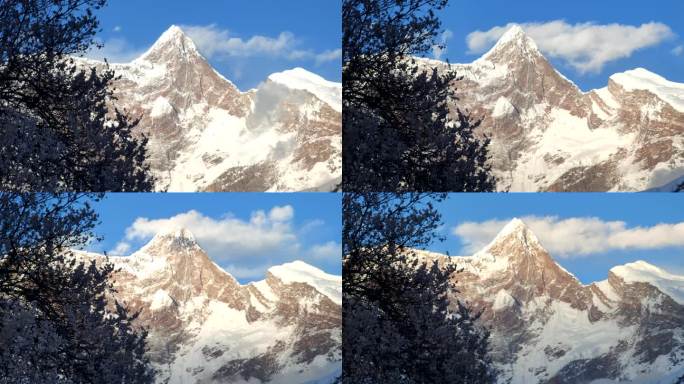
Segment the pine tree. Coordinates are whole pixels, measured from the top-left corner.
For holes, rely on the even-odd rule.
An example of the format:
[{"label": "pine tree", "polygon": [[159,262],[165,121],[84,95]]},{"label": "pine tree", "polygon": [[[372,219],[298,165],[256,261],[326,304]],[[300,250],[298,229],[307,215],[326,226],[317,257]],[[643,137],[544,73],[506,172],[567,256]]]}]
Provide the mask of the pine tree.
[{"label": "pine tree", "polygon": [[154,184],[145,161],[147,138],[134,136],[131,131],[139,122],[129,119],[123,112],[110,108],[115,102],[111,87],[115,74],[109,70],[99,73],[94,69],[79,67],[71,56],[81,54],[94,45],[94,36],[98,29],[98,22],[93,12],[105,5],[106,0],[3,0],[0,4],[0,189],[5,190],[44,191],[143,191],[152,189]]},{"label": "pine tree", "polygon": [[439,71],[421,66],[414,57],[433,49],[440,25],[434,11],[446,7],[448,0],[343,0],[343,160],[344,164],[343,187],[345,191],[487,191],[494,190],[495,184],[488,161],[488,138],[478,138],[473,132],[481,123],[456,107],[455,84],[459,79],[457,74],[446,67]]},{"label": "pine tree", "polygon": [[450,302],[449,297],[456,296],[450,279],[456,271],[456,265],[441,265],[421,261],[411,249],[424,247],[437,238],[436,231],[442,221],[432,202],[444,196],[416,193],[398,195],[387,193],[346,193],[343,199],[343,315],[343,383],[493,383],[494,373],[488,353],[488,332],[477,325],[478,315],[471,314],[468,308],[457,302]]},{"label": "pine tree", "polygon": [[81,246],[93,238],[92,231],[98,219],[89,202],[99,199],[101,195],[70,193],[55,195],[44,193],[29,194],[0,192],[0,383],[153,383],[154,374],[145,355],[145,331],[136,328],[133,323],[137,315],[128,313],[127,309],[111,299],[113,266],[107,262],[100,265],[78,259],[70,252],[71,248]]}]

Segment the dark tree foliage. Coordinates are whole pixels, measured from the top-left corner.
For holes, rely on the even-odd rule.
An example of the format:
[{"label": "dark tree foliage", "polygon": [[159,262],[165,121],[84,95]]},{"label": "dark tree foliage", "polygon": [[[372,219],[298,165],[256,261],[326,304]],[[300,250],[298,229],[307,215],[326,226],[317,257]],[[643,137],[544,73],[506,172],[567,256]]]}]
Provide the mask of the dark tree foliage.
[{"label": "dark tree foliage", "polygon": [[491,191],[496,186],[488,162],[488,138],[477,138],[473,132],[481,123],[456,107],[449,106],[456,101],[455,84],[459,79],[456,73],[445,66],[440,70],[421,65],[414,57],[423,54],[436,45],[435,39],[440,29],[440,22],[434,12],[446,7],[448,0],[343,0],[343,187],[345,191]]},{"label": "dark tree foliage", "polygon": [[138,314],[129,314],[123,306],[109,298],[113,289],[110,278],[114,267],[108,263],[97,264],[74,256],[70,249],[84,244],[93,238],[92,230],[98,220],[88,200],[98,200],[102,195],[71,193],[56,195],[45,193],[28,194],[0,192],[0,383],[153,383],[154,374],[145,355],[146,331],[135,328],[132,323]]},{"label": "dark tree foliage", "polygon": [[431,201],[443,199],[442,195],[415,193],[397,195],[390,193],[345,193],[343,200],[343,341],[343,383],[489,383],[494,381],[494,373],[488,353],[488,332],[477,325],[479,315],[473,314],[459,302],[450,302],[449,298],[455,295],[451,279],[457,268],[453,265],[422,261],[412,249],[426,247],[437,238],[436,232],[442,221]]},{"label": "dark tree foliage", "polygon": [[0,5],[0,189],[5,190],[39,191],[143,191],[152,189],[153,183],[145,162],[147,138],[136,138],[131,132],[138,122],[130,119],[122,112],[109,109],[114,102],[111,85],[115,75],[112,71],[97,72],[76,64],[71,56],[81,54],[94,45],[93,37],[98,30],[98,22],[93,12],[105,5],[106,0],[1,0]]}]

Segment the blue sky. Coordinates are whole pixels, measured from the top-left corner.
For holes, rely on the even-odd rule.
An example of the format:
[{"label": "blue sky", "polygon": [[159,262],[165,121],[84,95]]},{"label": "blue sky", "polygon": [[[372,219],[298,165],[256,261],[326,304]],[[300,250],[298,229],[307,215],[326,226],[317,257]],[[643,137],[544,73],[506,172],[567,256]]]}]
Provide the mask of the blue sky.
[{"label": "blue sky", "polygon": [[451,194],[446,201],[437,205],[445,223],[440,232],[447,237],[446,241],[433,244],[429,250],[456,255],[472,255],[472,249],[480,249],[481,245],[489,242],[506,222],[515,217],[522,218],[533,230],[554,259],[585,283],[606,279],[611,267],[638,260],[644,260],[674,273],[684,274],[684,200],[678,194],[650,193],[618,194],[595,193],[473,194]]},{"label": "blue sky", "polygon": [[89,245],[87,250],[127,256],[145,244],[160,228],[183,226],[190,230],[212,259],[231,273],[243,283],[262,279],[268,267],[295,260],[303,260],[327,272],[339,275],[341,271],[341,195],[332,193],[287,193],[277,194],[255,193],[143,194],[108,194],[105,199],[94,206],[100,217],[101,224],[96,228],[96,234],[104,237],[104,241]]},{"label": "blue sky", "polygon": [[[502,0],[451,0],[448,8],[439,13],[443,28],[451,32],[446,35],[447,51],[442,57],[453,63],[468,63],[482,55],[482,47],[475,53],[468,53],[472,48],[466,42],[467,35],[478,30],[484,32],[498,26],[505,26],[510,23],[546,23],[560,19],[566,23],[564,36],[556,36],[563,30],[558,28],[552,37],[549,33],[537,32],[547,39],[559,38],[560,44],[547,43],[548,49],[562,50],[564,56],[552,59],[552,63],[564,74],[584,90],[603,87],[611,74],[639,67],[643,67],[673,81],[684,83],[684,2],[677,0],[626,1],[622,0],[590,0],[562,1],[526,0],[513,3]],[[616,46],[629,56],[605,61],[602,66],[587,72],[579,70],[569,63],[569,57],[587,54],[595,57],[605,54],[608,59]],[[573,44],[573,32],[576,36],[581,31],[596,34],[592,37],[576,38]],[[591,23],[595,26],[615,25],[606,29],[586,27],[584,23]],[[629,27],[639,27],[650,23],[655,23],[628,34]]]},{"label": "blue sky", "polygon": [[[341,81],[341,60],[339,55],[341,43],[341,0],[301,0],[293,1],[247,0],[216,1],[154,0],[137,1],[127,0],[110,0],[108,6],[98,12],[102,30],[98,37],[105,45],[105,50],[93,56],[105,55],[112,62],[126,62],[149,48],[164,31],[172,25],[202,27],[211,32],[204,41],[195,41],[215,68],[243,90],[255,87],[270,74],[295,67],[303,67],[332,81]],[[231,48],[211,52],[204,47],[217,46],[234,37]]]}]

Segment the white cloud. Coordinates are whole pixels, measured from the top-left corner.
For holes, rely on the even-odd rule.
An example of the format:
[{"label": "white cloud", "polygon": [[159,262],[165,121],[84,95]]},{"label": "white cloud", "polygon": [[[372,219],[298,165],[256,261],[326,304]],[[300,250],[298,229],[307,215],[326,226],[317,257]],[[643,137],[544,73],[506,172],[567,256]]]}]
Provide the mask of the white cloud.
[{"label": "white cloud", "polygon": [[[540,23],[525,23],[520,25],[537,44],[543,53],[553,58],[561,59],[581,73],[599,73],[605,64],[609,62],[629,57],[637,50],[657,45],[665,40],[674,36],[670,27],[662,23],[652,22],[636,26],[619,24],[615,23],[602,25],[590,23],[569,24],[561,20]],[[490,47],[514,24],[510,23],[504,26],[498,26],[485,31],[478,30],[471,33],[466,37],[469,53],[482,53]]]},{"label": "white cloud", "polygon": [[276,222],[285,222],[291,220],[294,216],[294,211],[291,205],[288,205],[280,207],[277,206],[271,209],[269,213],[269,218]]},{"label": "white cloud", "polygon": [[680,45],[672,49],[671,53],[676,56],[681,56],[684,52],[684,45]]},{"label": "white cloud", "polygon": [[116,25],[113,29],[114,32],[120,32],[122,31],[122,27],[117,25],[117,27]]},{"label": "white cloud", "polygon": [[111,63],[127,63],[143,54],[146,50],[133,47],[128,41],[122,38],[113,38],[101,43],[103,47],[99,49],[91,49],[85,56],[88,58],[101,61],[106,59]]},{"label": "white cloud", "polygon": [[289,221],[293,214],[292,207],[287,206],[273,208],[268,212],[261,210],[253,212],[249,220],[245,220],[229,215],[220,219],[214,219],[194,210],[179,214],[170,218],[160,219],[137,218],[131,226],[126,229],[126,238],[129,240],[150,238],[160,231],[166,231],[181,227],[189,229],[200,243],[215,260],[222,262],[248,259],[254,257],[265,257],[275,253],[289,253],[294,254],[298,252],[300,245]]},{"label": "white cloud", "polygon": [[114,249],[110,250],[108,253],[113,256],[120,256],[127,255],[131,248],[131,244],[127,242],[123,241],[117,243]]},{"label": "white cloud", "polygon": [[315,229],[324,225],[326,223],[322,220],[318,219],[313,219],[303,224],[299,231],[300,234],[305,234]]},{"label": "white cloud", "polygon": [[[659,249],[669,247],[684,247],[684,222],[673,224],[659,224],[648,227],[628,227],[624,221],[605,221],[599,218],[589,217],[567,218],[563,219],[553,216],[529,216],[521,218],[535,234],[546,249],[555,256],[563,258],[578,257],[615,250],[636,250]],[[460,237],[465,245],[464,251],[471,254],[488,244],[510,220],[490,220],[481,222],[465,222],[452,229],[452,233]]]},{"label": "white cloud", "polygon": [[[320,226],[321,222],[317,220],[303,224],[300,228],[295,227],[293,220],[296,213],[291,205],[274,206],[269,211],[259,210],[252,212],[248,220],[228,214],[220,218],[213,218],[194,210],[178,214],[168,218],[154,219],[139,217],[127,228],[125,238],[117,246],[139,240],[147,241],[159,232],[183,228],[190,230],[198,242],[212,259],[238,278],[262,278],[266,269],[272,265],[276,265],[298,259],[317,265],[323,262],[338,262],[341,258],[341,247],[336,242],[308,245],[304,245],[299,236],[314,229],[313,225]],[[131,245],[120,253],[127,252]]]},{"label": "white cloud", "polygon": [[447,28],[440,36],[439,40],[437,45],[433,45],[432,48],[433,53],[433,57],[438,60],[447,52],[446,46],[448,42],[453,36],[453,32]]},{"label": "white cloud", "polygon": [[322,259],[326,260],[337,259],[341,260],[342,256],[342,251],[341,244],[334,241],[329,241],[329,242],[322,244],[313,245],[308,252],[309,256],[315,259],[321,260]]},{"label": "white cloud", "polygon": [[[329,62],[341,60],[342,49],[327,50],[320,52],[301,48],[302,42],[291,32],[284,31],[273,37],[257,35],[246,38],[234,36],[227,30],[218,28],[215,24],[203,26],[189,25],[180,27],[191,38],[198,48],[207,58],[221,60],[225,60],[236,57],[242,58],[259,57],[265,57],[280,58],[288,60],[307,60],[319,65]],[[85,55],[89,58],[99,60],[107,59],[110,63],[124,63],[129,62],[143,54],[147,50],[135,47],[126,39],[118,37],[98,42],[104,46],[100,49],[93,49]],[[113,29],[116,33],[122,31],[121,27],[117,26]],[[242,77],[240,73],[234,73],[236,78]]]},{"label": "white cloud", "polygon": [[282,32],[276,38],[257,35],[245,40],[241,38],[231,36],[229,31],[220,29],[214,24],[206,26],[182,26],[183,31],[191,38],[202,52],[210,57],[217,55],[240,56],[246,57],[260,54],[264,54],[277,56],[290,51],[297,44],[293,34],[288,32]]},{"label": "white cloud", "polygon": [[277,57],[292,60],[311,60],[319,64],[341,58],[341,49],[319,52],[300,48],[302,42],[291,32],[284,31],[274,37],[258,35],[245,38],[235,36],[228,30],[220,28],[214,24],[210,25],[190,25],[180,26],[183,30],[195,43],[201,52],[208,57],[221,59],[235,57],[247,57],[262,56]]},{"label": "white cloud", "polygon": [[333,50],[327,50],[323,52],[316,55],[314,59],[317,65],[319,65],[327,62],[336,61],[341,61],[342,53],[342,49],[337,49]]}]

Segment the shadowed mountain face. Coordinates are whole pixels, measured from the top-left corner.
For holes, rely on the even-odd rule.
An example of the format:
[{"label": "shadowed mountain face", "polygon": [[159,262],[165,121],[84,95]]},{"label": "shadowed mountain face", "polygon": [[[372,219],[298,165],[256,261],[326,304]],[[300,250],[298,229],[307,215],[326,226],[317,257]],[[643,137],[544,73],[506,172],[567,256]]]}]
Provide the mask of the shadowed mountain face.
[{"label": "shadowed mountain face", "polygon": [[[115,105],[142,119],[136,132],[149,137],[149,162],[158,181],[156,187],[173,191],[277,191],[330,190],[341,180],[341,84],[331,82],[300,68],[270,75],[258,88],[243,92],[213,69],[179,27],[171,26],[145,54],[130,63],[109,65],[122,78],[115,82]],[[84,66],[104,67],[104,63],[79,58]]]},{"label": "shadowed mountain face", "polygon": [[[490,147],[492,162],[500,190],[523,191],[638,191],[660,187],[684,176],[684,84],[673,83],[642,68],[613,75],[605,88],[584,92],[557,71],[541,53],[532,39],[519,27],[512,27],[488,53],[472,63],[451,65],[463,79],[457,83],[458,107],[484,119],[479,133],[488,135],[493,139]],[[444,68],[449,64],[432,60],[421,60],[425,66]]]},{"label": "shadowed mountain face", "polygon": [[[185,229],[158,235],[142,248],[129,257],[109,257],[119,270],[113,277],[116,289],[115,298],[140,314],[136,324],[149,330],[149,355],[158,371],[157,383],[328,383],[341,372],[341,277],[328,274],[300,261],[270,268],[264,280],[243,285],[211,261],[189,232]],[[102,255],[78,253],[81,258],[104,260]]]},{"label": "shadowed mountain face", "polygon": [[607,280],[585,285],[554,261],[536,237],[522,221],[515,219],[505,227],[487,247],[470,257],[452,257],[426,252],[418,252],[421,257],[443,263],[455,262],[463,271],[452,276],[459,291],[452,299],[466,302],[476,310],[482,312],[481,323],[492,330],[492,351],[497,367],[501,372],[499,383],[588,383],[598,379],[602,382],[674,383],[684,372],[684,276],[673,275],[645,262],[632,263],[610,269]]}]

